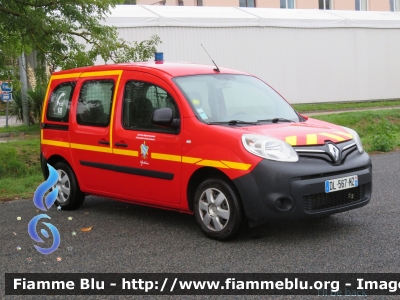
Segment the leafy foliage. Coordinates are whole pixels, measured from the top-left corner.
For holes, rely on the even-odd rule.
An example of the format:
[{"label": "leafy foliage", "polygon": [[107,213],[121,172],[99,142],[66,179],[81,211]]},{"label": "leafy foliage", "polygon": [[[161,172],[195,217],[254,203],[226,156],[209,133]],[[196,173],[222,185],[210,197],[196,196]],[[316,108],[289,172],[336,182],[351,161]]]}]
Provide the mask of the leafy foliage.
[{"label": "leafy foliage", "polygon": [[397,146],[396,143],[396,128],[386,119],[382,119],[379,123],[375,128],[374,133],[372,137],[371,149],[374,151],[379,151],[388,152],[392,150]]},{"label": "leafy foliage", "polygon": [[400,146],[400,109],[391,108],[391,109],[378,110],[374,111],[361,111],[345,113],[321,115],[313,116],[313,118],[348,127],[357,131],[361,138],[364,148],[367,152],[380,151],[388,151],[388,149],[392,149]]},{"label": "leafy foliage", "polygon": [[38,86],[33,90],[28,90],[28,93],[30,105],[29,104],[30,110],[30,115],[37,121],[35,122],[40,122],[42,108],[44,99],[45,99],[46,89],[44,86]]},{"label": "leafy foliage", "polygon": [[13,101],[10,102],[9,113],[10,116],[14,116],[18,119],[16,120],[21,120],[23,119],[22,108],[22,95],[21,91],[14,91],[13,94]]},{"label": "leafy foliage", "polygon": [[5,66],[7,58],[13,55],[18,57],[22,52],[30,53],[32,49],[38,51],[39,66],[43,68],[45,60],[52,70],[58,67],[64,69],[94,64],[95,60],[99,56],[105,61],[122,62],[142,60],[147,60],[152,56],[156,46],[161,42],[157,36],[153,36],[147,41],[131,44],[119,38],[116,28],[103,25],[102,21],[111,8],[123,1],[119,0],[9,0],[0,2],[0,68]]},{"label": "leafy foliage", "polygon": [[[41,86],[37,86],[35,90],[28,90],[27,93],[28,107],[30,123],[33,124],[36,122],[40,122],[41,112],[43,103],[45,96],[46,91],[45,87]],[[22,105],[22,95],[21,91],[14,91],[13,94],[13,101],[10,102],[10,110],[9,112],[10,116],[15,116],[19,120],[23,120]]]}]

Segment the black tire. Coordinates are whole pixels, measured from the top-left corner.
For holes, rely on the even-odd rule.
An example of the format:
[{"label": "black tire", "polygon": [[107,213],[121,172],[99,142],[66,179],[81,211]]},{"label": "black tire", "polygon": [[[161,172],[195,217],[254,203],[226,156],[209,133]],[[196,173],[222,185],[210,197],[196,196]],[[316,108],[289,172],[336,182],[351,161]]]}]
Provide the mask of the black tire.
[{"label": "black tire", "polygon": [[198,187],[195,193],[193,206],[194,208],[194,214],[197,222],[202,231],[210,238],[218,240],[227,240],[236,236],[243,228],[246,223],[242,206],[238,195],[228,182],[222,179],[216,178],[204,180]]},{"label": "black tire", "polygon": [[[52,167],[58,172],[60,177],[57,186],[59,190],[55,204],[60,207],[64,210],[73,210],[79,208],[82,204],[86,195],[80,191],[79,185],[77,181],[74,173],[68,164],[62,162],[58,162]],[[69,194],[67,193],[67,189],[69,189]]]}]

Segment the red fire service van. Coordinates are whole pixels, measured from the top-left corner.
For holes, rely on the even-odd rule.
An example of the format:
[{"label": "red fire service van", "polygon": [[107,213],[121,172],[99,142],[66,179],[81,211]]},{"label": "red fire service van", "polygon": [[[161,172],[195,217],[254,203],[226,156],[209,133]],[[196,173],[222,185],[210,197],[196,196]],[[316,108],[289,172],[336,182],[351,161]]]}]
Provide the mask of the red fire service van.
[{"label": "red fire service van", "polygon": [[247,224],[254,226],[270,220],[320,217],[353,209],[366,205],[371,197],[372,168],[369,156],[364,151],[358,134],[351,129],[306,117],[299,114],[271,87],[256,77],[234,70],[203,65],[157,61],[145,63],[132,63],[86,67],[52,73],[43,108],[41,127],[41,161],[44,177],[48,176],[48,164],[55,168],[59,174],[57,204],[66,210],[79,208],[86,195],[96,195],[133,203],[193,213],[202,231],[211,238],[224,240],[234,236]]}]

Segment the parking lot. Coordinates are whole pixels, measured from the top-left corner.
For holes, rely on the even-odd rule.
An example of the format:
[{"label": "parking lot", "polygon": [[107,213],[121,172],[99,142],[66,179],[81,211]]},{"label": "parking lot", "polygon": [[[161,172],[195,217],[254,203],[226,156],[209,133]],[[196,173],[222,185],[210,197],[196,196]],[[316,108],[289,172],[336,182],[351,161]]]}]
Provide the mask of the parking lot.
[{"label": "parking lot", "polygon": [[[5,273],[16,272],[111,272],[128,273],[151,272],[193,272],[240,273],[244,272],[259,273],[283,272],[287,273],[332,272],[398,272],[400,267],[399,252],[400,237],[399,206],[400,189],[399,184],[400,152],[393,153],[373,155],[373,197],[370,204],[362,208],[321,219],[296,222],[268,223],[257,228],[245,230],[237,239],[227,242],[219,242],[206,238],[197,227],[195,220],[191,215],[128,204],[103,198],[88,197],[82,207],[75,211],[58,211],[54,208],[48,213],[51,217],[51,223],[59,229],[61,237],[61,244],[58,250],[49,255],[42,255],[35,250],[32,241],[27,232],[27,225],[30,219],[38,213],[32,201],[22,200],[0,203],[0,210],[3,286]],[[82,232],[81,228],[91,228],[90,232]]]}]

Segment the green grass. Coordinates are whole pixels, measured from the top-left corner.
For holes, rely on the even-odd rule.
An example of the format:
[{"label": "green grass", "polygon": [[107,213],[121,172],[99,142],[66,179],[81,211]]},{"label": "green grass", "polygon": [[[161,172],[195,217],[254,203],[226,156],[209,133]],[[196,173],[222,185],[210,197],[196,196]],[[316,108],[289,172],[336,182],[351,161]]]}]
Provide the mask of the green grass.
[{"label": "green grass", "polygon": [[325,115],[319,115],[313,116],[313,118],[348,127],[357,131],[361,138],[364,148],[368,152],[372,152],[376,150],[372,148],[374,138],[385,118],[393,126],[394,136],[394,147],[400,147],[400,109],[389,109],[391,110],[367,111],[353,112]]},{"label": "green grass", "polygon": [[334,103],[324,103],[302,104],[293,104],[293,107],[300,113],[304,112],[325,111],[331,111],[344,110],[353,109],[370,108],[379,107],[396,106],[400,106],[400,100],[386,100],[384,101],[372,101],[356,102]]},{"label": "green grass", "polygon": [[0,180],[6,177],[11,178],[18,178],[36,174],[40,171],[40,142],[38,138],[23,140],[11,142],[1,143],[0,146]]},{"label": "green grass", "polygon": [[37,137],[33,139],[6,142],[8,143],[0,143],[0,199],[10,199],[31,197],[39,184],[44,181],[41,173],[40,162],[40,142]]},{"label": "green grass", "polygon": [[21,132],[28,134],[40,134],[40,127],[39,123],[36,124],[28,126],[23,125],[13,126],[8,126],[8,128],[4,127],[0,127],[0,133],[9,133],[7,132],[18,133],[18,132],[23,133]]},{"label": "green grass", "polygon": [[44,182],[43,175],[40,173],[31,175],[21,178],[4,178],[0,180],[0,200],[28,199],[32,199],[35,191],[40,184]]}]

